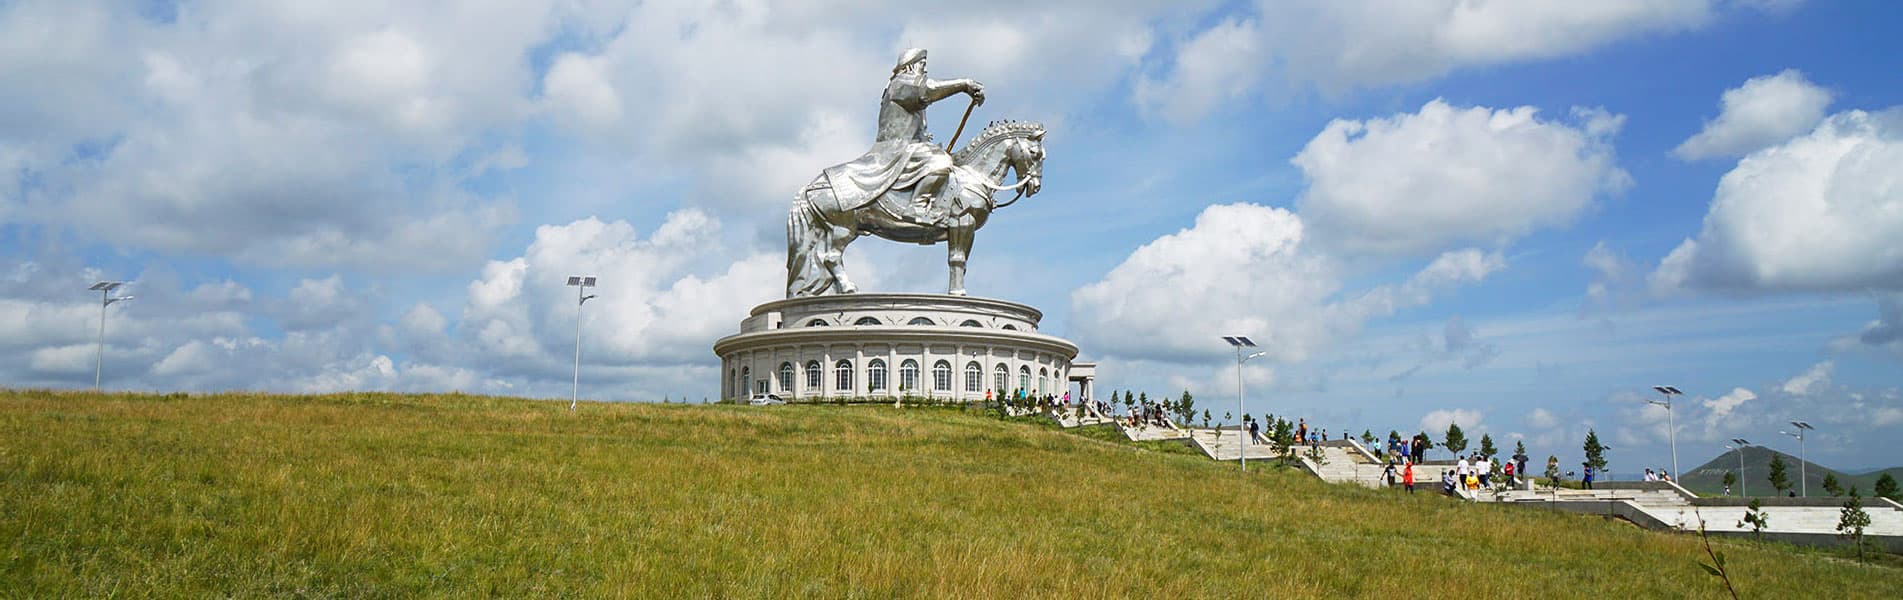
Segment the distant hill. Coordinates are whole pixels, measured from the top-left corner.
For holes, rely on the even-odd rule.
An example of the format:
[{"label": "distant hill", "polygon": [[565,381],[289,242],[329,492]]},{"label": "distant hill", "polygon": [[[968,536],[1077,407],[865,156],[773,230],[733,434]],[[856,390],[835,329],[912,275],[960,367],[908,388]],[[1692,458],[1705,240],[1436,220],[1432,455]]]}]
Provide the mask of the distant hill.
[{"label": "distant hill", "polygon": [[[1866,497],[1871,494],[1877,480],[1886,472],[1903,482],[1903,466],[1853,475],[1810,462],[1801,470],[1799,457],[1758,446],[1752,446],[1744,449],[1744,486],[1733,486],[1732,495],[1741,495],[1747,491],[1753,496],[1772,496],[1773,489],[1768,480],[1768,466],[1773,455],[1781,456],[1787,466],[1787,475],[1793,490],[1799,489],[1799,474],[1803,473],[1808,482],[1810,496],[1828,495],[1821,484],[1827,475],[1834,474],[1844,488],[1858,487]],[[1686,473],[1680,479],[1681,486],[1698,493],[1716,495],[1723,491],[1723,473],[1739,471],[1739,457],[1737,452],[1727,451]]]}]

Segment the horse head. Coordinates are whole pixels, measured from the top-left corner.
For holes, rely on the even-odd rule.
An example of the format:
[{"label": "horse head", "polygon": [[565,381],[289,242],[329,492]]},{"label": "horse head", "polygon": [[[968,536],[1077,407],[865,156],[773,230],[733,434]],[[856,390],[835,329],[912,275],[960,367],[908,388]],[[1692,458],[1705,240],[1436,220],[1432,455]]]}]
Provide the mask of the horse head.
[{"label": "horse head", "polygon": [[[1046,129],[1039,123],[1023,121],[994,121],[977,134],[972,141],[953,155],[955,163],[985,175],[991,188],[996,191],[1019,189],[1025,195],[1033,195],[1041,190],[1041,174],[1045,151],[1042,143]],[[1007,169],[1016,174],[1017,182],[1009,185],[1001,185]]]},{"label": "horse head", "polygon": [[1035,196],[1041,189],[1041,176],[1045,152],[1042,142],[1044,133],[1040,126],[1036,133],[1023,138],[1016,139],[1007,149],[1006,156],[1022,185],[1026,196]]}]

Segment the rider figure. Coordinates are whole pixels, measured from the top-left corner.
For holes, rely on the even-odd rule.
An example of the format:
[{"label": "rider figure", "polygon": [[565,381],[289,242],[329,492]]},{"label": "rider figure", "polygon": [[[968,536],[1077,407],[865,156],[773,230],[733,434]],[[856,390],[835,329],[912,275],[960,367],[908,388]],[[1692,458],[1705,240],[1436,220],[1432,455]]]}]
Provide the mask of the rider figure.
[{"label": "rider figure", "polygon": [[[883,93],[879,112],[877,137],[870,153],[889,165],[903,169],[898,180],[916,182],[912,208],[920,221],[931,220],[939,211],[938,203],[953,163],[947,150],[932,143],[926,125],[926,110],[931,104],[960,92],[969,94],[975,105],[982,105],[984,98],[983,85],[970,79],[939,81],[926,78],[926,50],[913,48],[902,54]],[[904,185],[894,185],[893,189],[902,189]],[[893,165],[898,160],[904,164]]]}]

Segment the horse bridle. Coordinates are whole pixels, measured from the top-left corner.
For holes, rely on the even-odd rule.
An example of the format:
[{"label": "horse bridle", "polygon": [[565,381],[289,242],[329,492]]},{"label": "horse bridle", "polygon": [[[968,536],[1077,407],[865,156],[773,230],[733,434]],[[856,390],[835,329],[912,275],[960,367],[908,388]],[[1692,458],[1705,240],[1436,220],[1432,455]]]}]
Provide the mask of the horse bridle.
[{"label": "horse bridle", "polygon": [[1015,190],[1016,192],[1012,199],[1002,203],[993,204],[993,210],[1009,206],[1024,197],[1024,192],[1023,187],[1029,182],[1041,179],[1041,164],[1031,171],[1033,172],[1021,174],[1018,181],[1008,186],[998,187],[993,191]]}]

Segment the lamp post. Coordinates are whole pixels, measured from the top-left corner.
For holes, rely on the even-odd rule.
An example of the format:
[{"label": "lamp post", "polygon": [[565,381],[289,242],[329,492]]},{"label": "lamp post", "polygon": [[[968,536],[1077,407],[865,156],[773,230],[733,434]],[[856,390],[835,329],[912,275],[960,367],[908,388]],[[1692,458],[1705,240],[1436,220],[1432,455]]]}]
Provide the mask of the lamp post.
[{"label": "lamp post", "polygon": [[1800,496],[1807,497],[1806,465],[1807,461],[1807,453],[1805,447],[1806,432],[1815,428],[1806,422],[1800,421],[1789,422],[1798,430],[1794,432],[1779,432],[1795,438],[1800,442]]},{"label": "lamp post", "polygon": [[[1244,348],[1253,348],[1258,346],[1246,336],[1223,336],[1224,340],[1235,348],[1237,359],[1238,408],[1236,413],[1239,417],[1245,414],[1243,407],[1243,383],[1242,368],[1244,363],[1248,360],[1263,356],[1267,352],[1256,352],[1247,356],[1243,355]],[[1237,428],[1237,439],[1241,469],[1246,472],[1246,435],[1242,422],[1238,419]]]},{"label": "lamp post", "polygon": [[132,300],[134,296],[112,297],[111,293],[118,288],[126,284],[128,282],[110,281],[99,281],[88,289],[102,293],[101,315],[96,358],[95,391],[99,390],[101,386],[103,369],[103,350],[107,307],[116,302]]},{"label": "lamp post", "polygon": [[1668,426],[1670,433],[1672,460],[1674,477],[1682,477],[1677,460],[1675,437],[1676,431],[1671,399],[1674,395],[1683,395],[1680,390],[1672,386],[1654,386],[1653,389],[1664,395],[1664,401],[1648,400],[1648,403],[1665,407],[1668,412]]},{"label": "lamp post", "polygon": [[581,307],[589,299],[595,298],[595,295],[585,294],[586,289],[596,286],[597,278],[592,276],[569,276],[567,280],[567,286],[577,287],[578,300],[577,307],[574,378],[571,399],[571,414],[575,411],[578,400],[579,372],[579,361],[581,350]]},{"label": "lamp post", "polygon": [[1745,472],[1745,458],[1743,454],[1744,449],[1751,444],[1746,440],[1741,438],[1732,438],[1731,441],[1736,445],[1731,448],[1736,449],[1738,453],[1740,462],[1740,469],[1738,478],[1740,485],[1740,497],[1748,496],[1748,485],[1746,482],[1747,478]]}]

